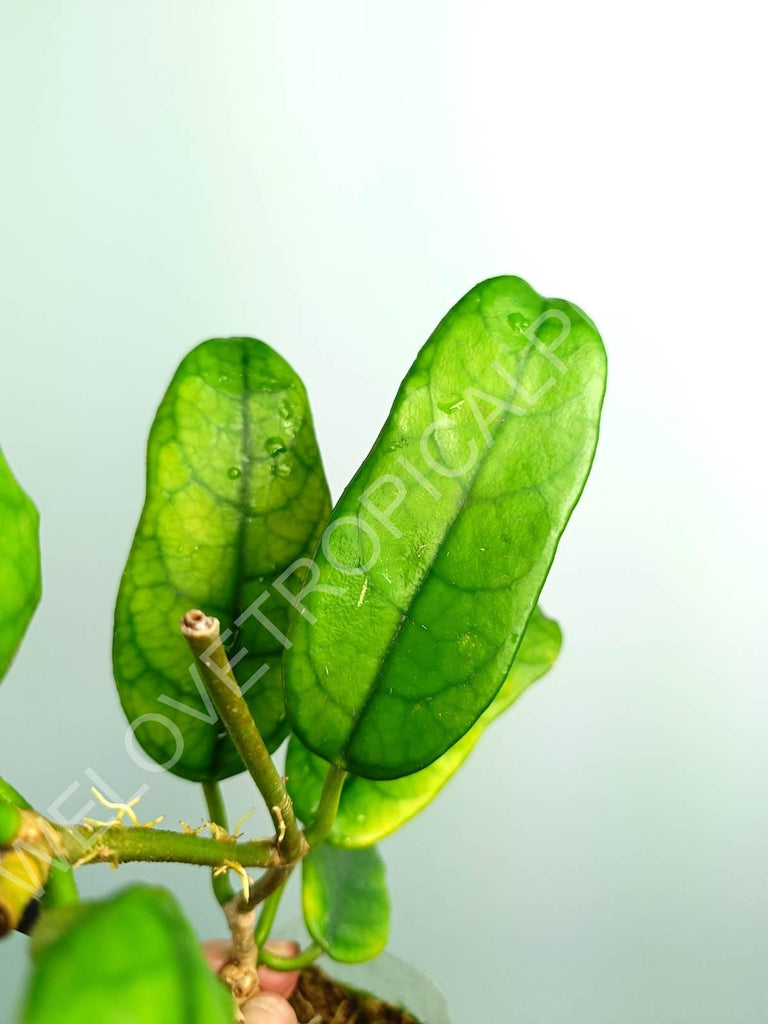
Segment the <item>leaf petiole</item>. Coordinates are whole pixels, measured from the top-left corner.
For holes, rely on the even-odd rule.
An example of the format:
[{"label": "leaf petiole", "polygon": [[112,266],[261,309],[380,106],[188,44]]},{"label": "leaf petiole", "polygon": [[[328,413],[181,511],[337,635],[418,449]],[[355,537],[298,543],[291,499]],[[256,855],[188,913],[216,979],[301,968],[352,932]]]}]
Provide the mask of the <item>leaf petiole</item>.
[{"label": "leaf petiole", "polygon": [[284,957],[271,952],[266,947],[259,950],[259,963],[276,970],[284,972],[303,969],[309,966],[325,953],[325,949],[319,943],[315,942],[294,957]]},{"label": "leaf petiole", "polygon": [[255,928],[254,935],[256,945],[261,948],[270,936],[275,919],[285,888],[286,882],[285,882],[264,900],[260,914]]},{"label": "leaf petiole", "polygon": [[305,829],[305,838],[309,846],[313,848],[322,843],[330,833],[337,816],[342,790],[347,774],[344,769],[331,765],[328,770],[316,813],[313,822]]},{"label": "leaf petiole", "polygon": [[[220,787],[215,781],[202,784],[208,812],[211,822],[228,831],[227,815]],[[216,869],[213,869],[211,879],[213,892],[219,904],[223,906],[233,898],[235,894],[227,874],[216,874]]]}]

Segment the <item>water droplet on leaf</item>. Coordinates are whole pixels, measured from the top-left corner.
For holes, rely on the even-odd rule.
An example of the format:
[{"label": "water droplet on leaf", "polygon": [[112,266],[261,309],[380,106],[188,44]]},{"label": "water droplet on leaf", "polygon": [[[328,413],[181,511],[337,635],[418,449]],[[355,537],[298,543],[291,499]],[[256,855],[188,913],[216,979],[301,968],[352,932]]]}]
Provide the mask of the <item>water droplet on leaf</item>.
[{"label": "water droplet on leaf", "polygon": [[267,438],[265,442],[265,447],[269,455],[274,457],[285,452],[287,450],[283,439],[275,436]]},{"label": "water droplet on leaf", "polygon": [[513,331],[522,334],[530,326],[530,322],[522,313],[512,313],[507,316],[508,324]]},{"label": "water droplet on leaf", "polygon": [[437,404],[439,409],[444,412],[449,413],[455,411],[463,405],[464,401],[461,395],[456,393],[452,393],[442,397]]}]

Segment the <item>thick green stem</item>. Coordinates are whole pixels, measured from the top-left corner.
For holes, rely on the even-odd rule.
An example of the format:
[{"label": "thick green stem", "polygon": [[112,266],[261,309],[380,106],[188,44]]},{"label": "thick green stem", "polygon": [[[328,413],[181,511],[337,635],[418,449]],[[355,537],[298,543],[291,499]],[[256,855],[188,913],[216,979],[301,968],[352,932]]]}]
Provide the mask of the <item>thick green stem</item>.
[{"label": "thick green stem", "polygon": [[330,832],[337,816],[341,794],[346,776],[344,769],[331,765],[327,773],[317,811],[314,820],[305,830],[305,839],[310,847],[315,847],[324,841]]},{"label": "thick green stem", "polygon": [[83,826],[60,827],[46,823],[46,829],[55,834],[57,848],[69,863],[113,863],[147,861],[172,862],[218,867],[229,861],[246,867],[272,867],[279,863],[279,854],[272,840],[256,840],[240,843],[151,828],[114,826],[99,831]]},{"label": "thick green stem", "polygon": [[300,859],[307,848],[297,823],[292,804],[285,787],[239,688],[221,641],[219,621],[195,609],[187,613],[182,621],[181,630],[201,667],[203,680],[224,726],[228,731],[242,759],[263,797],[275,824],[278,846],[285,861],[294,862]]},{"label": "thick green stem", "polygon": [[262,907],[255,929],[254,937],[256,945],[260,948],[267,941],[270,935],[275,919],[285,888],[286,883],[284,881],[273,893],[264,900]]},{"label": "thick green stem", "polygon": [[[216,782],[202,784],[210,821],[228,832],[227,814],[220,787]],[[226,874],[217,874],[214,868],[211,878],[214,895],[222,907],[234,898],[235,893]]]},{"label": "thick green stem", "polygon": [[303,969],[316,961],[326,951],[319,943],[313,943],[295,957],[285,957],[274,954],[265,948],[259,949],[259,962],[269,967],[283,972]]}]

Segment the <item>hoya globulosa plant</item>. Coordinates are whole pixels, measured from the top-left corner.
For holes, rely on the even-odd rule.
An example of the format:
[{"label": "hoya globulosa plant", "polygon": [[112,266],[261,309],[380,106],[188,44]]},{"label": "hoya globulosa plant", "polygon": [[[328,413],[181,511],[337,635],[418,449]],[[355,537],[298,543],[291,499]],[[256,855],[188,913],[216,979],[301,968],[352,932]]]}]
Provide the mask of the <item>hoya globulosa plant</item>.
[{"label": "hoya globulosa plant", "polygon": [[[113,660],[119,696],[136,740],[153,763],[202,787],[208,807],[205,827],[175,832],[141,821],[133,804],[115,804],[112,820],[59,825],[36,813],[13,787],[0,780],[0,932],[25,926],[40,908],[30,934],[34,969],[20,1018],[26,1024],[61,1021],[228,1022],[258,986],[258,962],[283,970],[306,966],[322,954],[346,963],[375,957],[387,943],[390,907],[378,842],[424,809],[462,764],[487,727],[553,665],[561,646],[560,628],[536,605],[562,533],[585,484],[595,452],[606,371],[603,347],[593,323],[569,302],[544,299],[518,278],[501,276],[476,286],[450,310],[419,353],[367,458],[332,509],[303,383],[289,365],[265,343],[249,338],[214,339],[198,346],[181,363],[158,409],[148,443],[146,500],[116,600]],[[72,871],[90,863],[169,860],[209,867],[232,934],[232,956],[215,979],[172,896],[155,888],[135,885],[102,902],[79,902]],[[6,670],[40,595],[37,513],[3,460],[0,464],[0,670]],[[264,800],[275,829],[267,839],[245,839],[229,826],[218,783],[246,769]],[[295,869],[301,870],[303,912],[312,943],[295,957],[279,958],[265,948],[285,884]],[[271,756],[289,738],[284,777]]]}]

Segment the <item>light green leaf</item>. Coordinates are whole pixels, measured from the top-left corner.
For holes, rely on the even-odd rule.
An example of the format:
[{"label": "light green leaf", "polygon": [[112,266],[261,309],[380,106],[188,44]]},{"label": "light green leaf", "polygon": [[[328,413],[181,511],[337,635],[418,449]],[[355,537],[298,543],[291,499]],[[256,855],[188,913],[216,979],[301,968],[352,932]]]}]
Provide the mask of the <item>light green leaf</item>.
[{"label": "light green leaf", "polygon": [[195,936],[174,899],[164,890],[136,885],[104,902],[63,907],[45,912],[33,935],[33,948],[37,961],[21,1017],[21,1024],[81,1024],[88,1021],[111,1024],[233,1024],[234,1008],[231,994],[207,966]]},{"label": "light green leaf", "polygon": [[115,615],[114,668],[121,701],[141,745],[153,758],[177,774],[196,781],[214,781],[241,771],[244,767],[209,703],[178,625],[184,612],[196,607],[220,619],[224,639],[239,682],[267,745],[274,751],[287,733],[281,679],[282,634],[287,630],[291,603],[306,573],[306,556],[314,549],[331,504],[304,387],[292,368],[265,343],[246,337],[205,341],[183,360],[162,400],[150,435],[147,457],[147,497],[119,591]]},{"label": "light green leaf", "polygon": [[0,776],[0,798],[10,802],[23,809],[30,809],[31,805],[26,800],[13,786]]},{"label": "light green leaf", "polygon": [[[537,607],[532,615],[508,677],[495,699],[465,736],[434,763],[417,773],[400,779],[385,781],[370,780],[355,776],[348,777],[343,788],[338,814],[327,841],[335,845],[350,849],[371,846],[403,825],[427,806],[467,759],[487,727],[513,704],[528,687],[546,673],[556,660],[561,646],[561,633],[557,622],[546,617]],[[294,735],[289,742],[286,768],[288,788],[298,815],[305,822],[311,821],[316,813],[328,764],[308,751]]]},{"label": "light green leaf", "polygon": [[294,616],[286,662],[287,707],[295,733],[313,753],[360,776],[388,780],[418,771],[438,758],[464,735],[493,699],[506,678],[566,524],[584,486],[595,450],[606,375],[605,354],[594,324],[565,300],[545,300],[519,279],[504,276],[476,286],[450,311],[421,351],[405,379],[373,449],[336,506],[316,556],[315,588],[302,598],[306,613]]},{"label": "light green leaf", "polygon": [[302,861],[302,903],[305,922],[312,938],[324,948],[332,959],[346,963],[356,963],[375,958],[386,946],[389,930],[390,906],[383,861],[374,847],[363,850],[344,850],[321,844]]},{"label": "light green leaf", "polygon": [[31,500],[18,484],[0,449],[0,681],[6,673],[41,597],[41,577],[38,512]]}]

